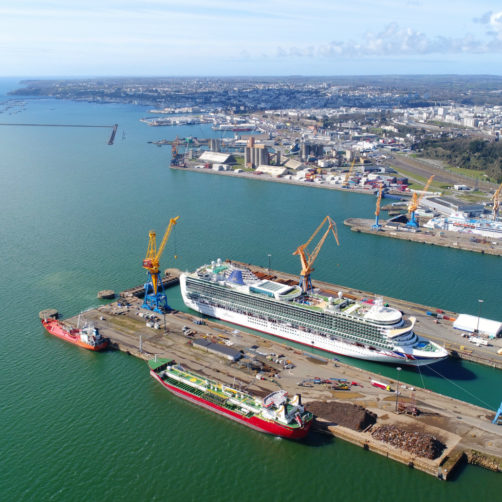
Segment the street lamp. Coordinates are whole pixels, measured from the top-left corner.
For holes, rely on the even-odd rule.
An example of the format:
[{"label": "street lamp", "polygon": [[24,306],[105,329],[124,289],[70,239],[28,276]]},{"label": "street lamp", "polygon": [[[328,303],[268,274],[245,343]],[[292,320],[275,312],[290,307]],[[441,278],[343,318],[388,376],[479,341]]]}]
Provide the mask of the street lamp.
[{"label": "street lamp", "polygon": [[269,254],[267,255],[268,257],[268,271],[270,274],[271,262],[271,256],[273,255]]},{"label": "street lamp", "polygon": [[481,306],[484,301],[485,300],[479,299],[478,300],[478,305],[479,303],[478,311],[478,315],[477,324],[476,333],[479,334],[479,326],[481,310]]},{"label": "street lamp", "polygon": [[396,397],[395,410],[397,414],[398,408],[398,404],[399,386],[399,372],[400,372],[402,368],[400,367],[398,367],[396,368],[398,377],[397,380]]}]

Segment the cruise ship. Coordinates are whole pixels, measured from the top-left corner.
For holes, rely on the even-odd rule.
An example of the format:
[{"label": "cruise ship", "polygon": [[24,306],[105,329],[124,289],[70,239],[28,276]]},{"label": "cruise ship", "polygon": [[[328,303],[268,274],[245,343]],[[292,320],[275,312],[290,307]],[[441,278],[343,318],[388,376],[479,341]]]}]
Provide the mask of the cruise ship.
[{"label": "cruise ship", "polygon": [[320,291],[304,293],[299,285],[259,277],[246,267],[218,259],[210,264],[202,266],[192,273],[185,273],[180,276],[181,293],[186,306],[202,314],[336,354],[374,361],[404,365],[419,366],[431,364],[449,356],[445,348],[414,333],[415,318],[404,319],[401,311],[385,306],[381,297],[372,303],[358,302],[339,293],[335,295]]}]

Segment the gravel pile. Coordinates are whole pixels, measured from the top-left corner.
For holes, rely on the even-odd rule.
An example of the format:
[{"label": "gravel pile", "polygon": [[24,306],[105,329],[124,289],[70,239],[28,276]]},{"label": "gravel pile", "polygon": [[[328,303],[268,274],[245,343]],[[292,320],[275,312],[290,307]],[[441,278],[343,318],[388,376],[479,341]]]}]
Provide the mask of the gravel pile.
[{"label": "gravel pile", "polygon": [[418,456],[430,459],[434,459],[440,456],[446,447],[440,440],[430,434],[416,431],[412,432],[401,429],[394,425],[384,425],[379,427],[372,432],[372,437],[376,439],[390,444],[395,447],[409,452]]},{"label": "gravel pile", "polygon": [[306,405],[307,410],[311,412],[316,416],[326,421],[352,429],[352,430],[361,431],[365,429],[370,425],[376,423],[376,415],[370,412],[361,406],[349,403],[333,401],[329,402],[313,401]]}]

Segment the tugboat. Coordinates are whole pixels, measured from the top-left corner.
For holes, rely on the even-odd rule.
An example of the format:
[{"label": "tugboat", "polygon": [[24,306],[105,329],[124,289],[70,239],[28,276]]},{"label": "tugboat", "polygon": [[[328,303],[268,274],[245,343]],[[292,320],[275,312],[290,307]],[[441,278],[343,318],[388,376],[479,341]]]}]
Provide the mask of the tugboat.
[{"label": "tugboat", "polygon": [[83,348],[94,351],[99,351],[105,349],[109,343],[109,339],[103,337],[96,328],[91,325],[85,325],[82,329],[68,328],[61,322],[55,319],[48,318],[41,321],[45,329],[51,334],[76,345]]},{"label": "tugboat", "polygon": [[300,439],[307,435],[313,420],[313,414],[305,410],[302,404],[300,394],[289,399],[286,391],[282,390],[271,393],[261,401],[242,391],[205,378],[185,369],[173,360],[165,359],[149,360],[150,375],[172,393],[186,400],[210,410],[256,430],[277,436],[292,439]]}]

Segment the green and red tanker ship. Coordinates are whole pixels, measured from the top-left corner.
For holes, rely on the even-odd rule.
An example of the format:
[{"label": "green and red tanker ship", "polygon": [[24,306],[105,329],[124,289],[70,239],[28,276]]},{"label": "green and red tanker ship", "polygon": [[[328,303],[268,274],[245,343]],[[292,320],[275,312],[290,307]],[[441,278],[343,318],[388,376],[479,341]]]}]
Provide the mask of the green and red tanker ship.
[{"label": "green and red tanker ship", "polygon": [[291,439],[301,439],[309,432],[313,418],[312,413],[308,412],[301,403],[301,398],[299,394],[289,399],[286,391],[280,390],[270,394],[262,400],[257,399],[246,393],[198,375],[176,364],[174,360],[162,359],[149,361],[150,372],[151,376],[172,393],[186,400],[229,418],[237,422],[259,431],[278,436]]}]

